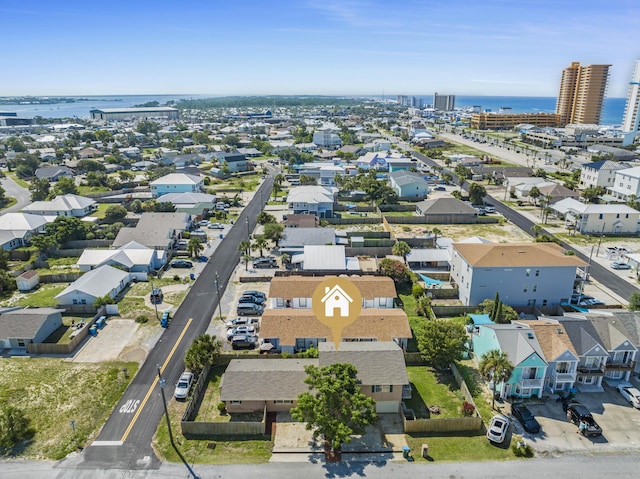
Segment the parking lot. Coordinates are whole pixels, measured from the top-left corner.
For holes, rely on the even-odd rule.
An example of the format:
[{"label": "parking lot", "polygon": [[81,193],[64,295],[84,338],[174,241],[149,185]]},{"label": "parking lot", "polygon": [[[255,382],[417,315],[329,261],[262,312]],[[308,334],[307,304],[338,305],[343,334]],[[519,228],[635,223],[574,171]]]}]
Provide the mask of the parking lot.
[{"label": "parking lot", "polygon": [[[605,385],[605,392],[595,393],[578,393],[574,399],[587,407],[603,431],[603,436],[585,437],[577,433],[577,427],[566,420],[566,414],[563,410],[561,402],[551,399],[544,402],[531,402],[528,407],[541,425],[541,432],[537,434],[525,433],[521,425],[515,418],[512,426],[517,434],[523,435],[527,443],[535,450],[538,455],[554,455],[569,452],[607,452],[636,451],[640,450],[640,410],[634,409],[614,388]],[[506,406],[505,413],[510,410]],[[639,382],[635,381],[636,387]]]}]

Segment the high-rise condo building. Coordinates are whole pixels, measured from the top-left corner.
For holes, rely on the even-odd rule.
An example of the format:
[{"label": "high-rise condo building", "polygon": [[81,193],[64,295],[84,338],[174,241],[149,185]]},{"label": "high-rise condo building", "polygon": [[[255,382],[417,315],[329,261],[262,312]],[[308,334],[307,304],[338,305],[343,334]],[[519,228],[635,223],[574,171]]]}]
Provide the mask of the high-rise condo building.
[{"label": "high-rise condo building", "polygon": [[574,62],[563,70],[556,108],[556,114],[560,115],[562,124],[599,124],[606,90],[610,65],[594,65],[580,66],[580,62]]},{"label": "high-rise condo building", "polygon": [[441,111],[450,111],[454,110],[455,106],[455,95],[441,95],[436,92],[434,95],[433,109]]},{"label": "high-rise condo building", "polygon": [[629,90],[623,119],[623,126],[622,128],[624,132],[637,132],[639,127],[639,114],[640,98],[640,60],[636,60],[634,69],[629,86]]}]

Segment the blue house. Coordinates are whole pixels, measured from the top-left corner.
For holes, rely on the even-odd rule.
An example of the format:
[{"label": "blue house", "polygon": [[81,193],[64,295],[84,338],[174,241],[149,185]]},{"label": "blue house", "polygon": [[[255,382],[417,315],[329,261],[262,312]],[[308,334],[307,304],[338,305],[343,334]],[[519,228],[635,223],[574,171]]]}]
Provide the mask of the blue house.
[{"label": "blue house", "polygon": [[155,199],[163,195],[171,193],[184,193],[201,192],[204,184],[204,177],[182,173],[172,173],[150,182],[150,187],[152,195]]},{"label": "blue house", "polygon": [[535,396],[542,397],[547,367],[543,352],[533,329],[515,323],[513,324],[497,324],[493,325],[487,324],[479,325],[476,332],[472,335],[472,346],[476,357],[479,362],[483,355],[492,350],[498,350],[506,354],[514,366],[514,370],[510,378],[505,382],[496,384],[496,390],[502,398],[514,397],[527,398]]}]

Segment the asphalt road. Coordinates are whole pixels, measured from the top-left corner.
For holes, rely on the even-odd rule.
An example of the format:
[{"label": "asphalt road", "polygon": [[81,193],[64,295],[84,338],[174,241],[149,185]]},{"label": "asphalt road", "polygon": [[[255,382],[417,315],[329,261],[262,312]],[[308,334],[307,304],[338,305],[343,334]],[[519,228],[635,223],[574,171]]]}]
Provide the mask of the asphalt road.
[{"label": "asphalt road", "polygon": [[0,179],[0,186],[5,189],[6,196],[16,198],[17,202],[16,204],[2,211],[0,214],[19,211],[26,206],[31,203],[31,194],[29,190],[20,186],[12,179],[8,177]]},{"label": "asphalt road", "polygon": [[193,339],[206,331],[218,305],[218,298],[215,283],[217,277],[220,295],[223,294],[231,275],[239,260],[238,243],[247,239],[248,231],[253,231],[258,213],[263,209],[262,199],[267,200],[273,184],[273,175],[269,175],[215,251],[176,312],[168,327],[123,395],[95,441],[84,450],[84,461],[78,463],[77,468],[99,468],[135,470],[160,468],[160,463],[150,445],[158,423],[164,413],[157,372],[159,365],[166,383],[165,392],[168,401],[173,394],[174,386],[184,368],[183,357]]},{"label": "asphalt road", "polygon": [[[632,293],[640,291],[640,289],[626,281],[622,278],[596,262],[591,262],[589,268],[589,275],[610,290],[625,299],[628,299]],[[531,228],[535,223],[525,216],[513,209],[501,203],[497,198],[488,195],[484,197],[485,203],[493,204],[498,212],[529,235],[533,235]],[[409,145],[403,144],[403,148],[412,150],[414,156],[427,165],[431,167],[440,165],[433,160],[418,152],[413,150]],[[585,262],[589,263],[589,257],[565,242],[561,242],[561,246],[566,249],[572,251]],[[454,183],[458,184],[458,179],[451,169],[443,168],[443,171],[447,171],[452,175]],[[468,190],[469,183],[465,181],[463,185],[464,190]],[[543,229],[542,233],[548,233]]]}]

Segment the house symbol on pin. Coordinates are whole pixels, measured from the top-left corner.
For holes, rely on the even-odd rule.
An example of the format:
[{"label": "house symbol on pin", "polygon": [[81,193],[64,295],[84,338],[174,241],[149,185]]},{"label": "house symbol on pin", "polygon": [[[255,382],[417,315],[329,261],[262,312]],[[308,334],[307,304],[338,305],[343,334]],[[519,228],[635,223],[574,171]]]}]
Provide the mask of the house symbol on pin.
[{"label": "house symbol on pin", "polygon": [[335,310],[339,308],[339,316],[348,318],[349,314],[350,303],[354,301],[340,286],[336,285],[331,288],[325,286],[325,294],[320,301],[324,304],[326,317],[334,317]]}]

